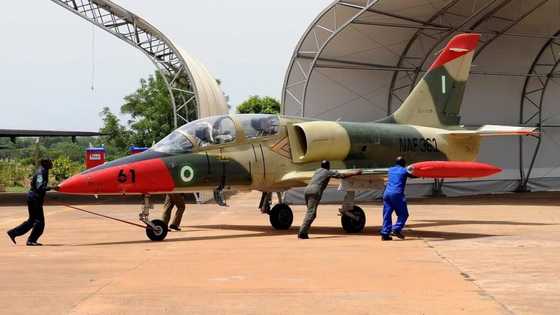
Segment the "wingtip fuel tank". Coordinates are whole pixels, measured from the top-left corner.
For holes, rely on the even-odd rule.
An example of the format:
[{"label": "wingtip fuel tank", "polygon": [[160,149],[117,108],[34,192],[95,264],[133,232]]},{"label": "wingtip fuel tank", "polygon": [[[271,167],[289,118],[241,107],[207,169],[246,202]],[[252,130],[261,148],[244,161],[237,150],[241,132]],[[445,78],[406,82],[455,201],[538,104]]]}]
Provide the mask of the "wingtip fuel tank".
[{"label": "wingtip fuel tank", "polygon": [[479,178],[491,176],[501,172],[502,169],[493,165],[479,162],[457,161],[427,161],[413,164],[409,166],[409,172],[413,175],[420,178],[435,178],[439,179],[452,178]]}]

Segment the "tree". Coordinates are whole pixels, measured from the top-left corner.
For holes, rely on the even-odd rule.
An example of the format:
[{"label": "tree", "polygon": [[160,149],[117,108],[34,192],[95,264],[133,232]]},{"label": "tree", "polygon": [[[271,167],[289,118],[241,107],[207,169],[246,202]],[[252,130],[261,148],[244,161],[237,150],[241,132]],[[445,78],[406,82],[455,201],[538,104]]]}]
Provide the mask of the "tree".
[{"label": "tree", "polygon": [[100,114],[103,118],[104,125],[99,131],[104,134],[100,142],[104,144],[108,147],[108,151],[111,150],[111,153],[120,156],[125,155],[127,151],[130,144],[131,133],[127,130],[125,126],[121,125],[119,118],[114,114],[110,110],[108,107],[105,107]]},{"label": "tree", "polygon": [[70,177],[71,176],[76,174],[83,170],[82,164],[73,162],[66,156],[61,156],[53,161],[53,168],[50,174],[55,177],[56,182],[60,182]]},{"label": "tree", "polygon": [[140,86],[136,92],[124,98],[125,102],[120,111],[125,114],[130,114],[132,118],[128,123],[132,131],[132,136],[129,145],[146,146],[150,146],[155,142],[157,142],[172,132],[174,127],[173,120],[173,111],[171,105],[171,99],[164,79],[161,73],[157,72],[153,75],[150,75],[148,79],[141,79]]},{"label": "tree", "polygon": [[275,114],[280,113],[280,104],[275,98],[269,97],[251,96],[250,98],[241,104],[237,108],[237,112],[243,114],[252,113]]}]

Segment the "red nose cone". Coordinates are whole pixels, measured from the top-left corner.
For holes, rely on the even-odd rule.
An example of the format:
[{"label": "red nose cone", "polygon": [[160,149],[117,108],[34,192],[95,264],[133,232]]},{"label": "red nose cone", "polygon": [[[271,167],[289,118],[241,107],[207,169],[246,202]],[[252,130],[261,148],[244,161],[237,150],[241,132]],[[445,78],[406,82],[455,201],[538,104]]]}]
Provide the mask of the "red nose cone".
[{"label": "red nose cone", "polygon": [[68,194],[79,194],[80,192],[84,192],[92,189],[92,182],[89,180],[87,175],[81,175],[81,174],[72,177],[64,181],[59,185],[58,190],[60,192]]},{"label": "red nose cone", "polygon": [[107,195],[130,194],[142,194],[172,192],[174,189],[174,181],[167,167],[163,161],[159,159],[152,159],[123,165],[96,169],[74,176],[60,184],[59,191],[67,194],[90,195]]},{"label": "red nose cone", "polygon": [[501,169],[493,165],[483,163],[475,162],[445,161],[428,161],[426,162],[421,162],[413,164],[409,168],[412,174],[412,175],[423,178],[478,178],[490,176],[501,172]]}]

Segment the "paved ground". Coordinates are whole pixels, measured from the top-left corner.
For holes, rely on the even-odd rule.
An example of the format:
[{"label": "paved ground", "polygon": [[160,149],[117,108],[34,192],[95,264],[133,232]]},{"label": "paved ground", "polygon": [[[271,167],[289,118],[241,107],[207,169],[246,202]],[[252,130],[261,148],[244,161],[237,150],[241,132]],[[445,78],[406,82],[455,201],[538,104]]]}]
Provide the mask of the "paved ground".
[{"label": "paved ground", "polygon": [[[257,213],[255,209],[257,195],[235,196],[231,208],[217,208],[213,205],[194,205],[189,208],[183,232],[172,233],[166,243],[147,242],[143,230],[58,207],[46,207],[47,229],[42,241],[50,246],[39,248],[12,245],[6,240],[0,243],[0,305],[4,314],[332,314],[557,314],[560,306],[560,196],[549,194],[541,198],[472,199],[415,203],[411,207],[411,222],[407,241],[380,242],[376,235],[380,205],[368,205],[368,229],[364,235],[347,235],[341,232],[335,206],[322,206],[309,241],[297,241],[294,230],[287,232],[275,232],[268,226],[268,218]],[[83,208],[134,220],[137,216],[137,205],[88,205]],[[25,216],[25,207],[0,206],[0,229],[4,230],[20,222]],[[303,207],[295,206],[295,223],[302,222]]]}]

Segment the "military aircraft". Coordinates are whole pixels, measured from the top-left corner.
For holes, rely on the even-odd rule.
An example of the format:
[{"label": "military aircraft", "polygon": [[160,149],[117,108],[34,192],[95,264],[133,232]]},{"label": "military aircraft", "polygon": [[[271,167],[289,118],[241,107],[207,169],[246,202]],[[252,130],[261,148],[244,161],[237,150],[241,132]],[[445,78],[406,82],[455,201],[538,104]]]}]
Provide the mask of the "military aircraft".
[{"label": "military aircraft", "polygon": [[[71,194],[112,195],[133,194],[144,195],[145,202],[139,219],[145,223],[147,236],[154,241],[164,240],[167,234],[167,226],[160,220],[149,220],[150,203],[149,196],[156,194],[214,191],[217,200],[223,190],[257,190],[263,192],[259,208],[270,216],[271,225],[277,229],[289,229],[293,220],[292,209],[283,202],[281,193],[292,188],[306,185],[321,160],[331,160],[334,169],[344,173],[361,168],[363,174],[344,181],[341,185],[347,192],[343,206],[342,225],[347,232],[361,232],[365,225],[365,215],[362,209],[354,204],[354,191],[382,185],[388,167],[392,166],[397,156],[404,156],[411,164],[410,171],[416,176],[430,178],[472,178],[488,176],[500,171],[497,167],[476,162],[482,136],[515,136],[536,134],[534,128],[499,126],[485,126],[475,129],[468,129],[460,125],[460,108],[474,53],[480,38],[479,34],[461,34],[452,38],[400,108],[392,115],[380,121],[368,123],[324,121],[305,118],[258,114],[220,116],[201,119],[182,126],[144,153],[113,161],[75,176],[63,182],[58,188],[60,192]],[[273,193],[278,193],[278,203],[271,208],[271,201]]]}]

